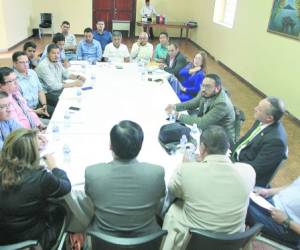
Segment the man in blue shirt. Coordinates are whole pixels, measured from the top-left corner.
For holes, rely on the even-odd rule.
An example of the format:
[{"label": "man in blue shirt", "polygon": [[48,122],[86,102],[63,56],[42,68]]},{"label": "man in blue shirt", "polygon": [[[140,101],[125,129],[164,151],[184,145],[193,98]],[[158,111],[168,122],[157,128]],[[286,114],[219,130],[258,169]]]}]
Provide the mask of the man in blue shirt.
[{"label": "man in blue shirt", "polygon": [[104,30],[105,29],[105,25],[104,21],[97,21],[96,25],[97,29],[97,30],[93,32],[94,39],[100,42],[102,50],[103,52],[106,46],[106,45],[112,42],[112,36],[111,32]]},{"label": "man in blue shirt", "polygon": [[[13,54],[12,58],[14,67],[17,78],[20,92],[25,99],[27,103],[27,105],[36,112],[38,116],[46,117],[50,117],[53,112],[53,108],[47,106],[46,96],[42,88],[42,86],[36,73],[34,70],[29,69],[29,61],[27,56],[23,51],[18,51]],[[50,110],[50,115],[49,113]]]},{"label": "man in blue shirt", "polygon": [[3,91],[0,91],[0,150],[2,149],[4,141],[9,134],[13,131],[19,128],[21,128],[21,125],[15,121],[16,120],[10,118],[10,112],[11,114],[10,107],[10,102],[9,97],[7,93]]},{"label": "man in blue shirt", "polygon": [[102,55],[102,51],[100,43],[97,40],[93,39],[93,35],[92,30],[91,28],[86,28],[84,31],[84,39],[80,41],[80,42],[77,48],[77,56],[78,60],[87,60],[92,62],[101,61]]}]

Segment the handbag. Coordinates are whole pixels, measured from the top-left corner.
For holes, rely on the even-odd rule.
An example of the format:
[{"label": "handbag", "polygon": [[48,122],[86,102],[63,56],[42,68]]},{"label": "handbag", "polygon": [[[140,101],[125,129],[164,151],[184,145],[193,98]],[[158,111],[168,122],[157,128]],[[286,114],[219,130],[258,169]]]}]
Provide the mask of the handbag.
[{"label": "handbag", "polygon": [[161,127],[159,132],[158,139],[161,145],[166,151],[169,154],[176,152],[177,145],[180,143],[180,139],[182,138],[182,135],[186,135],[188,142],[192,141],[192,136],[191,138],[190,133],[191,129],[183,124],[178,122],[167,124],[166,124]]}]

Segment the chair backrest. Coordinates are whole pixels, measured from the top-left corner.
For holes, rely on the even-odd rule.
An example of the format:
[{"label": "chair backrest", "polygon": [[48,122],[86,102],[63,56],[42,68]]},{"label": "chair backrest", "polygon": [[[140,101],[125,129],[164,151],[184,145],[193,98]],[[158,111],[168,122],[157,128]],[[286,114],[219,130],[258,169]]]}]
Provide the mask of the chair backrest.
[{"label": "chair backrest", "polygon": [[248,242],[260,232],[263,226],[262,224],[258,223],[252,227],[244,232],[232,234],[217,233],[196,229],[190,229],[191,238],[187,246],[186,250],[197,250],[201,249],[210,250],[220,250],[218,249],[227,250],[238,250],[246,246]]},{"label": "chair backrest", "polygon": [[267,185],[266,186],[267,188],[271,188],[271,184],[272,180],[276,175],[279,169],[280,169],[284,166],[284,162],[287,160],[288,156],[288,151],[289,153],[288,147],[289,146],[287,146],[284,158],[281,160],[277,167],[274,171]]},{"label": "chair backrest", "polygon": [[87,233],[91,236],[92,244],[92,249],[95,250],[101,249],[102,250],[122,250],[126,249],[137,250],[159,250],[163,236],[167,234],[167,230],[162,230],[145,236],[130,238],[117,237],[104,234],[97,232],[91,232]]},{"label": "chair backrest", "polygon": [[235,142],[237,142],[240,136],[240,132],[242,123],[245,121],[245,116],[244,112],[235,106],[234,105],[235,119],[235,125],[234,123],[235,129]]},{"label": "chair backrest", "polygon": [[41,18],[41,23],[43,24],[47,24],[51,25],[52,23],[52,14],[50,13],[42,13],[40,14]]},{"label": "chair backrest", "polygon": [[25,249],[37,246],[38,245],[38,241],[36,240],[27,240],[29,241],[25,241],[21,242],[8,245],[3,245],[1,246],[0,244],[0,249],[3,250],[18,250]]}]

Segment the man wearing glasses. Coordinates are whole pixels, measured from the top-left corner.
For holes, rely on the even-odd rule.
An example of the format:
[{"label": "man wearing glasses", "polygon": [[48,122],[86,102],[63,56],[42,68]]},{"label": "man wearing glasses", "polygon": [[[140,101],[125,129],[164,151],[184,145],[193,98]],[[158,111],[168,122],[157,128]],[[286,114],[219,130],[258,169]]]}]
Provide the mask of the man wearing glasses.
[{"label": "man wearing glasses", "polygon": [[[196,97],[186,102],[175,104],[169,104],[165,109],[168,114],[174,113],[178,121],[185,124],[190,125],[197,124],[197,127],[202,130],[206,129],[209,125],[218,125],[224,128],[230,138],[232,143],[234,142],[235,134],[235,114],[233,105],[225,90],[222,89],[222,85],[221,80],[219,76],[215,74],[208,74],[204,79],[199,93]],[[194,114],[180,114],[179,111],[187,111]]]},{"label": "man wearing glasses", "polygon": [[6,92],[9,98],[11,117],[17,121],[22,127],[27,128],[37,128],[40,130],[46,129],[46,127],[41,121],[35,112],[30,108],[28,106],[26,101],[21,94],[18,89],[17,77],[13,69],[6,67],[0,67],[0,90]]},{"label": "man wearing glasses", "polygon": [[35,71],[29,69],[29,62],[28,58],[25,53],[21,51],[18,51],[13,54],[12,58],[13,62],[14,70],[16,74],[20,91],[22,95],[26,100],[29,107],[35,111],[38,116],[46,117],[49,118],[53,111],[50,106],[50,115],[48,109],[46,97],[41,84]]},{"label": "man wearing glasses", "polygon": [[11,112],[10,105],[9,96],[6,92],[2,91],[0,91],[0,138],[0,149],[1,151],[4,141],[9,134],[15,130],[22,127],[18,124],[14,119],[11,119]]}]

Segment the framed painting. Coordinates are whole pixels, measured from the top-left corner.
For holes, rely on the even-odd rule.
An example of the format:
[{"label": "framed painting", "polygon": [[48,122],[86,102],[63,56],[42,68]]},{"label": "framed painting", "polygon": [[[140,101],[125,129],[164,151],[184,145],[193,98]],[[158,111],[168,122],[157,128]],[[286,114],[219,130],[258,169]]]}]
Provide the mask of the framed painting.
[{"label": "framed painting", "polygon": [[300,0],[274,0],[268,27],[268,31],[274,33],[292,38],[300,40]]}]

